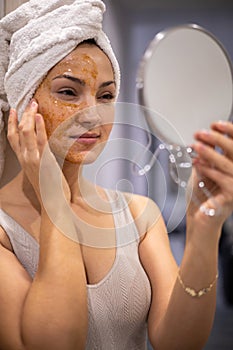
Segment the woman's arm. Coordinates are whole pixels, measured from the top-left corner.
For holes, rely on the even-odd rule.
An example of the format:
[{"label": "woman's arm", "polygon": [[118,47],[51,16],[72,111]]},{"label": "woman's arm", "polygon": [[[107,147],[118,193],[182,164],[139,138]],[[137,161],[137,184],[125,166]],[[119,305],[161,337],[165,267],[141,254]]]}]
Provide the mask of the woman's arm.
[{"label": "woman's arm", "polygon": [[[27,348],[27,343],[33,350],[46,349],[84,349],[85,347],[87,328],[87,306],[86,283],[85,271],[79,244],[68,238],[56,228],[47,215],[46,211],[43,210],[42,217],[40,241],[40,253],[38,270],[25,299],[22,317],[21,332],[23,341]],[[68,217],[63,210],[62,215]]]},{"label": "woman's arm", "polygon": [[[45,248],[45,244],[40,245],[41,253],[39,264],[39,269],[33,282],[30,277],[12,252],[0,245],[0,349],[5,350],[70,349],[84,349],[86,337],[87,321],[85,278],[83,267],[79,261],[79,250],[78,245],[67,238],[61,233],[53,231],[53,228],[46,225],[46,231],[44,235],[53,236],[55,243],[49,239]],[[41,260],[49,254],[49,261],[45,262]]]},{"label": "woman's arm", "polygon": [[[86,280],[80,245],[67,237],[70,231],[75,230],[71,215],[67,208],[67,202],[57,202],[58,189],[53,187],[54,191],[49,191],[50,195],[46,204],[56,211],[53,222],[48,215],[44,201],[40,198],[39,175],[40,162],[46,139],[46,135],[42,117],[36,115],[37,105],[30,105],[25,112],[21,122],[18,127],[16,112],[12,111],[9,121],[8,132],[8,138],[12,147],[15,152],[26,175],[33,186],[41,205],[40,252],[38,270],[33,281],[29,281],[27,274],[19,266],[15,258],[3,249],[3,254],[0,258],[7,270],[0,270],[0,283],[6,286],[6,293],[3,289],[0,294],[0,298],[7,306],[6,310],[10,311],[14,323],[7,323],[5,313],[0,312],[0,323],[6,331],[2,331],[0,342],[1,349],[23,350],[62,349],[70,350],[84,349],[85,345],[87,329],[87,307]],[[21,290],[18,296],[18,289],[13,289],[10,285],[15,283],[7,276],[13,276],[19,283]],[[52,176],[48,176],[48,186],[54,185]],[[48,164],[56,167],[55,160],[52,156]],[[60,218],[62,218],[62,227],[68,232],[62,232],[59,228],[61,223]],[[65,195],[69,201],[69,191]],[[17,337],[11,337],[11,333]],[[9,295],[8,290],[12,289]]]},{"label": "woman's arm", "polygon": [[[204,132],[197,133],[196,137],[200,142],[194,146],[198,156],[195,162],[195,167],[202,179],[212,190],[212,199],[207,199],[198,189],[198,179],[194,173],[194,190],[198,196],[200,205],[211,208],[215,206],[216,216],[208,216],[191,200],[187,213],[187,225],[186,244],[183,259],[179,271],[181,281],[178,277],[178,269],[172,258],[165,228],[161,222],[154,225],[148,232],[140,247],[140,256],[151,281],[153,293],[152,303],[149,318],[149,327],[150,341],[155,349],[164,350],[171,349],[198,350],[202,349],[209,335],[214,318],[216,301],[216,278],[218,266],[218,245],[223,223],[233,208],[233,127],[231,123],[225,124],[217,123],[212,126],[212,131],[208,133]],[[198,291],[206,289],[205,293],[200,297],[192,296],[187,292],[186,287]],[[222,154],[217,153],[212,147],[217,146],[223,150]]]},{"label": "woman's arm", "polygon": [[[178,268],[175,262],[170,249],[168,237],[166,231],[161,229],[161,224],[157,228],[153,228],[146,236],[140,247],[140,255],[142,263],[148,274],[152,287],[152,302],[148,321],[149,337],[154,349],[165,350],[169,349],[190,350],[198,350],[202,349],[209,335],[211,329],[215,311],[216,297],[216,283],[212,288],[210,292],[199,298],[194,298],[185,292],[177,277],[178,273]],[[193,246],[190,241],[190,244],[186,246],[180,270],[180,275],[187,286],[199,290],[210,285],[215,278],[217,267],[217,258],[216,249],[204,244]]]}]

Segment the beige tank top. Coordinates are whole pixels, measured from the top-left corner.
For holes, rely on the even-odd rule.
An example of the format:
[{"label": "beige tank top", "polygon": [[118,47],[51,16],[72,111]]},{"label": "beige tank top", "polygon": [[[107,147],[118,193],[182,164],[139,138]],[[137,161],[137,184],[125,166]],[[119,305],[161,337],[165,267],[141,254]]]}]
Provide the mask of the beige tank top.
[{"label": "beige tank top", "polygon": [[[122,193],[118,192],[107,191],[108,196],[111,200],[112,210],[115,224],[117,245],[116,256],[115,261],[111,269],[105,277],[98,284],[87,285],[88,299],[88,314],[89,318],[86,350],[143,350],[147,349],[147,329],[146,325],[151,299],[151,290],[148,278],[140,262],[138,252],[139,234],[126,201]],[[2,210],[0,210],[0,224],[4,229],[10,239],[14,252],[18,259],[31,276],[33,278],[37,270],[39,255],[39,246],[36,240],[29,234],[16,222]]]}]

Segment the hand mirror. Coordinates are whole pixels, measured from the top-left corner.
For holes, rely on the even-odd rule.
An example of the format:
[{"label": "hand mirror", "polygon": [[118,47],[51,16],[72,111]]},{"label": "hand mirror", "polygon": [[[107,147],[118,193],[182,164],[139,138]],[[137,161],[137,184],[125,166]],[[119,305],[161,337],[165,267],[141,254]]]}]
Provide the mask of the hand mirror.
[{"label": "hand mirror", "polygon": [[[137,78],[137,87],[140,104],[146,107],[144,114],[152,134],[158,138],[170,153],[170,173],[175,182],[182,187],[186,187],[192,165],[191,157],[192,150],[189,146],[194,142],[193,136],[195,132],[201,129],[209,129],[212,122],[219,120],[227,120],[232,119],[233,109],[233,78],[231,62],[225,50],[219,41],[211,33],[196,25],[190,24],[171,28],[157,34],[154,39],[149,45],[140,63]],[[212,196],[207,190],[204,183],[200,180],[200,186],[207,196]],[[184,169],[189,169],[188,176],[183,174]],[[151,163],[143,169],[151,169]]]}]

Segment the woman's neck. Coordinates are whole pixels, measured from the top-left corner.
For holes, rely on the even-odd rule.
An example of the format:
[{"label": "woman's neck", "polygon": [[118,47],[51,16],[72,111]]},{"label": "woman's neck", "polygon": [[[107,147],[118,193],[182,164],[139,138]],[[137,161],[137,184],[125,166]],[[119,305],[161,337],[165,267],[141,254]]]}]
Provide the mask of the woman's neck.
[{"label": "woman's neck", "polygon": [[[32,185],[31,184],[26,175],[22,170],[5,186],[7,187],[17,194],[17,198],[20,203],[24,204],[29,203],[39,211],[40,209],[40,204]],[[82,172],[81,167],[73,164],[64,164],[63,169],[63,173],[65,177],[71,192],[71,197],[77,197],[82,192],[79,188],[79,184],[83,182],[79,179],[82,177]]]},{"label": "woman's neck", "polygon": [[[71,204],[79,205],[86,208],[87,207],[102,208],[105,212],[105,210],[109,210],[106,195],[104,191],[98,186],[90,182],[83,176],[82,172],[83,168],[79,165],[66,162],[63,166],[62,170],[65,177],[71,193]],[[24,172],[20,171],[16,177],[12,181],[6,185],[6,190],[14,194],[15,201],[14,202],[18,205],[29,205],[33,207],[39,213],[41,209],[40,203],[32,186]]]},{"label": "woman's neck", "polygon": [[90,209],[95,210],[106,212],[110,212],[110,206],[108,202],[108,199],[105,192],[102,188],[86,179],[83,175],[83,166],[79,166],[72,164],[68,163],[64,163],[63,169],[63,173],[66,179],[70,189],[71,193],[71,203],[82,207],[90,211]]},{"label": "woman's neck", "polygon": [[69,163],[65,161],[62,168],[63,174],[66,180],[71,192],[71,198],[73,198],[75,196],[79,196],[81,195],[81,191],[80,186],[82,185],[83,179],[82,171],[83,169],[81,165],[80,165]]}]

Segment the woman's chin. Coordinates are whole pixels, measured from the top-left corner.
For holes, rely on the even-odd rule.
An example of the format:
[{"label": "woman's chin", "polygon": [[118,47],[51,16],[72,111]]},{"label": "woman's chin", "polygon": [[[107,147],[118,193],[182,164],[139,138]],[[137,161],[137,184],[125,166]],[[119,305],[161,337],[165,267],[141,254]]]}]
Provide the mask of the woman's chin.
[{"label": "woman's chin", "polygon": [[65,161],[72,164],[82,165],[86,164],[90,164],[94,162],[98,158],[99,154],[99,153],[97,154],[96,152],[92,151],[87,151],[83,152],[79,152],[78,154],[71,155],[67,154],[65,158]]}]

